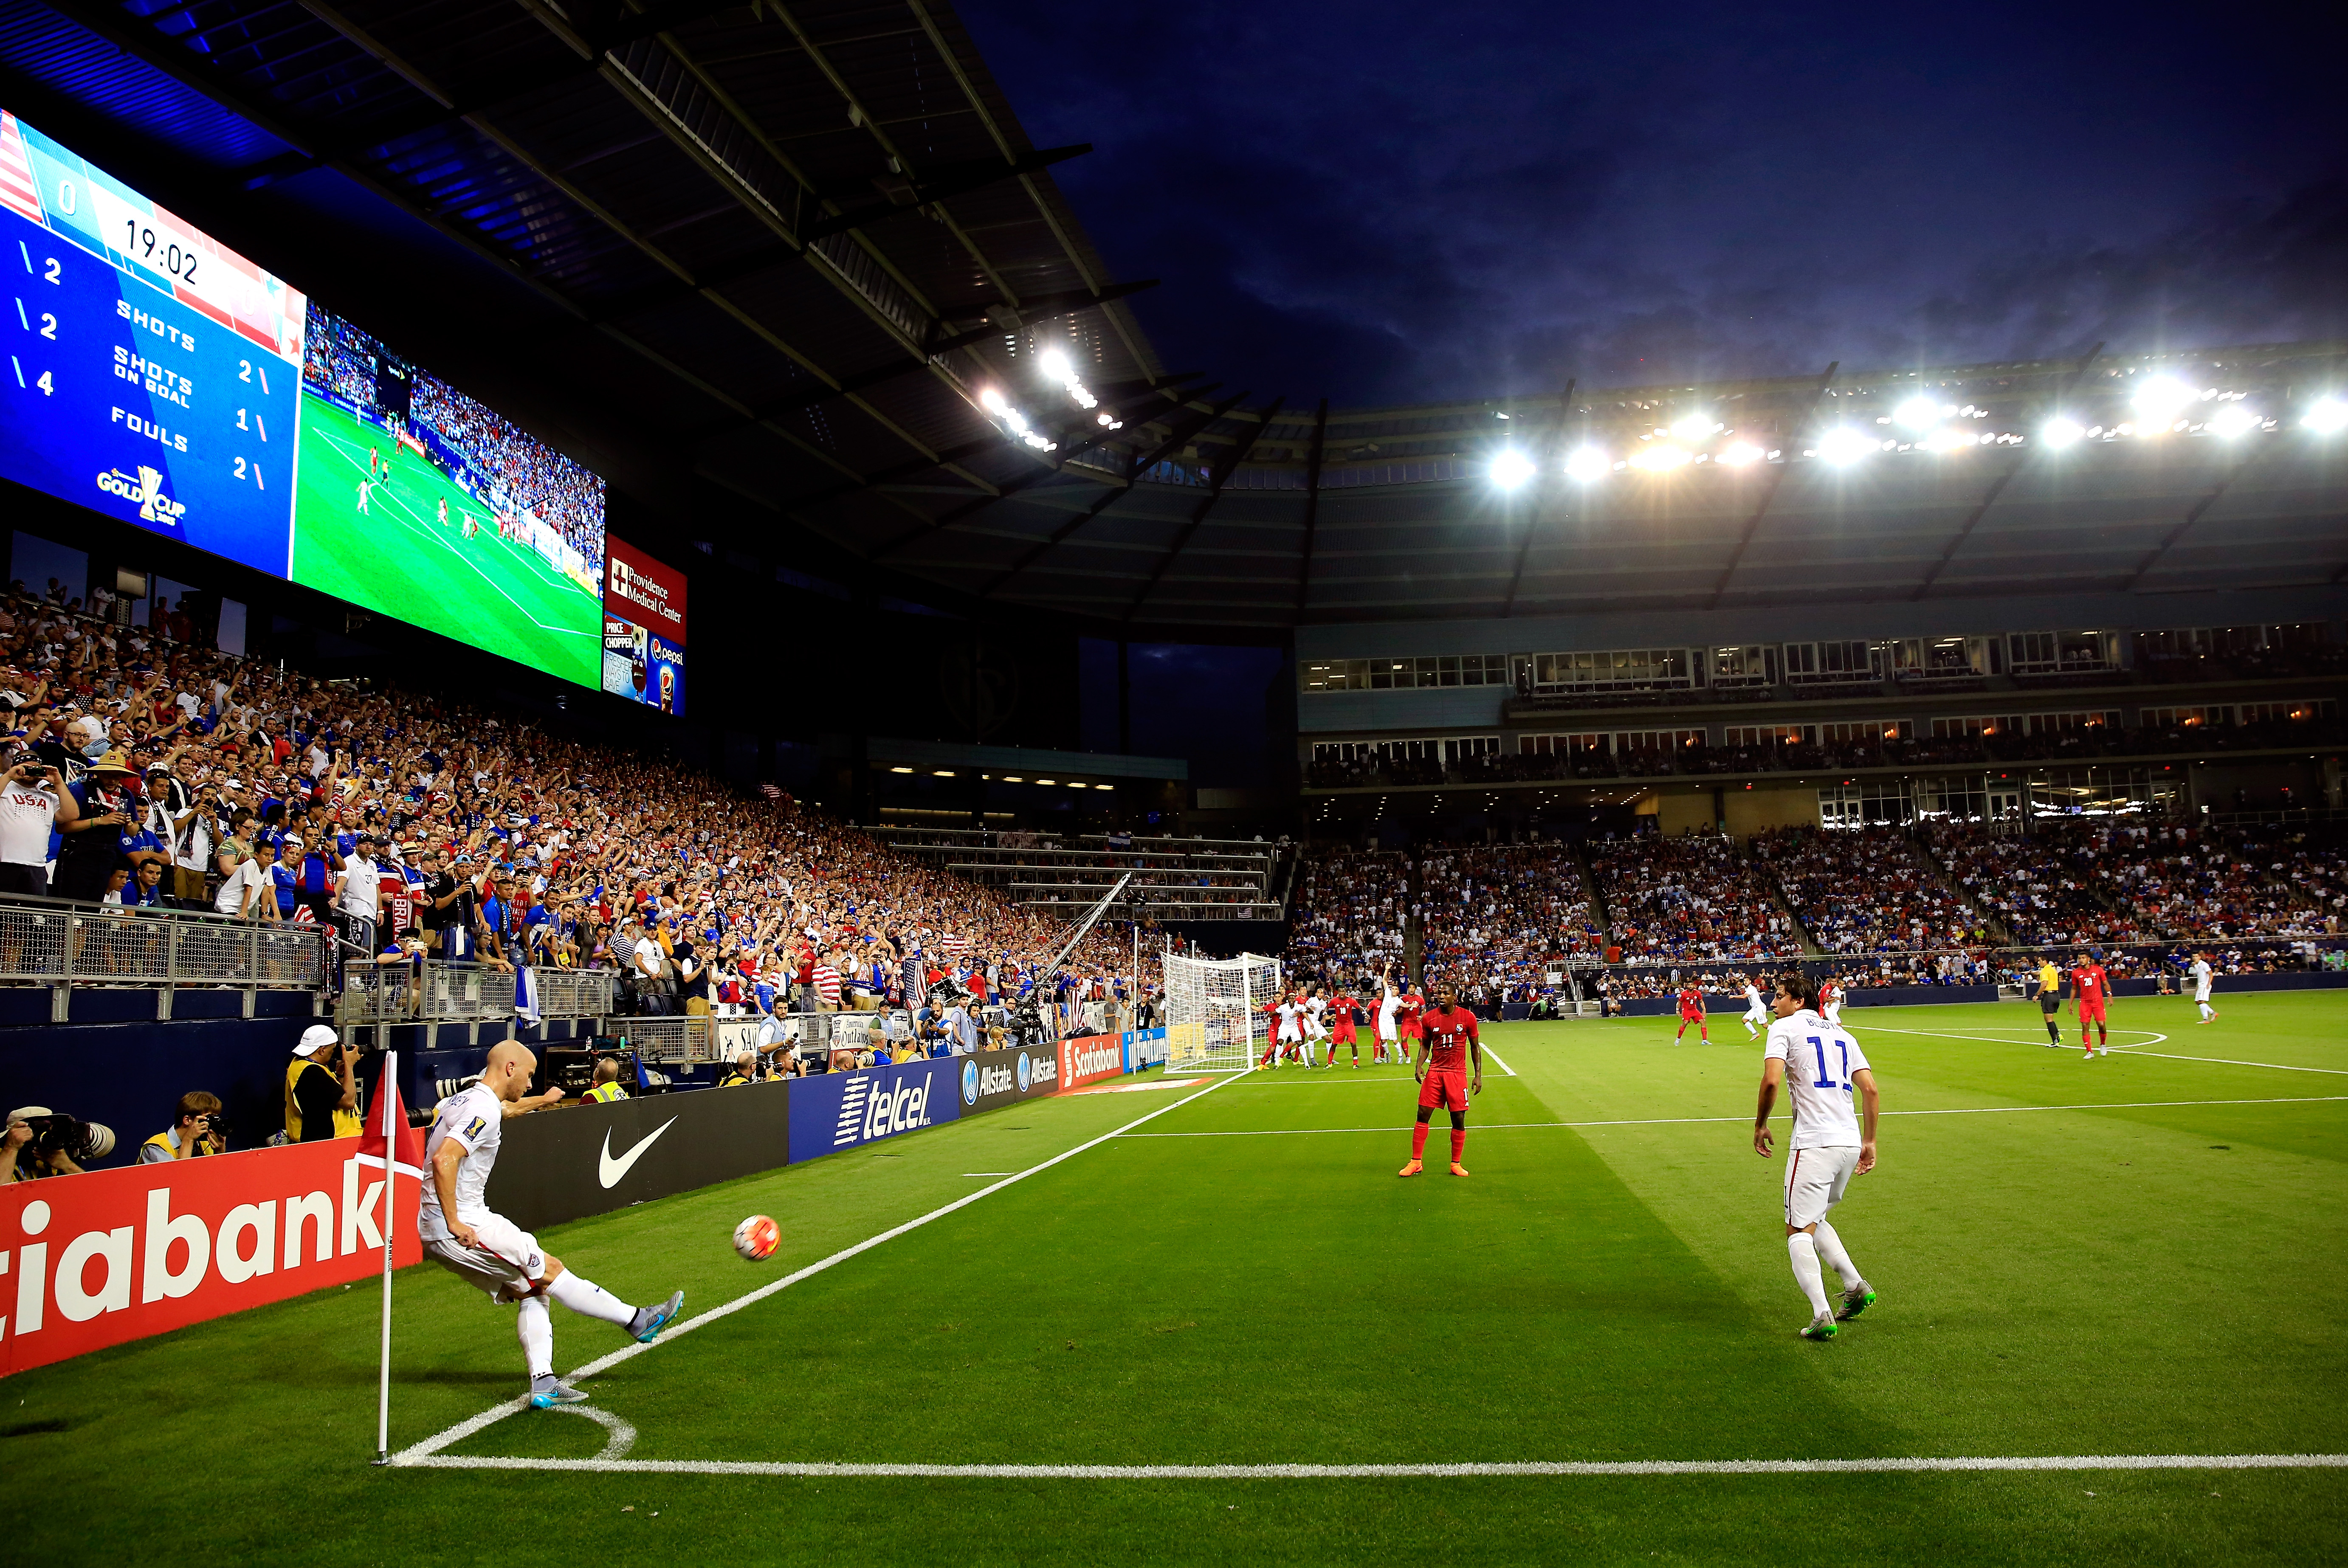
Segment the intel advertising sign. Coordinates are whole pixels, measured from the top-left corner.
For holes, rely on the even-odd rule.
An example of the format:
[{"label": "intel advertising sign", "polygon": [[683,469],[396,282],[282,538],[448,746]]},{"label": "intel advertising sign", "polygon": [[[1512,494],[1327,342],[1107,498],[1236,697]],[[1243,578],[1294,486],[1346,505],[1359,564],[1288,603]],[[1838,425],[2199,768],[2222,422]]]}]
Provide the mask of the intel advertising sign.
[{"label": "intel advertising sign", "polygon": [[1169,1054],[1165,1027],[1127,1031],[1121,1036],[1126,1072],[1138,1072],[1167,1061]]},{"label": "intel advertising sign", "polygon": [[801,1078],[790,1081],[788,1157],[793,1163],[957,1119],[964,1105],[962,1091],[964,1065],[976,1059],[949,1057]]}]

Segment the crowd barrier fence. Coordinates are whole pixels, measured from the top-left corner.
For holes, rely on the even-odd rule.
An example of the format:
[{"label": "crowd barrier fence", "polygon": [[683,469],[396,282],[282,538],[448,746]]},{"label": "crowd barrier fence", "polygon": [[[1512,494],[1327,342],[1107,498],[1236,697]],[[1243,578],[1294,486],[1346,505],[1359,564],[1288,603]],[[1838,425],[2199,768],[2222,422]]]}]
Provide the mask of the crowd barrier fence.
[{"label": "crowd barrier fence", "polygon": [[[71,1016],[69,994],[75,987],[229,988],[242,989],[321,989],[328,981],[327,933],[314,926],[251,921],[196,911],[134,908],[15,896],[0,902],[0,984],[51,987],[51,1020],[64,1022]],[[168,998],[159,1005],[158,1017],[170,1017]]]}]

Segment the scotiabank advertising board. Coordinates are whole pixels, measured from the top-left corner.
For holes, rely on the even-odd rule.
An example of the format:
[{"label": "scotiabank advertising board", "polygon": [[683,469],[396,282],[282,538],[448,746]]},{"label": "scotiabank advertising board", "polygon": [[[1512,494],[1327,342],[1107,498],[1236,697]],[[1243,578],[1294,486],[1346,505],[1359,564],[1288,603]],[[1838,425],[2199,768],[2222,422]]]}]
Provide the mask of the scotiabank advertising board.
[{"label": "scotiabank advertising board", "polygon": [[[382,1266],[383,1172],[358,1163],[359,1139],[351,1138],[89,1173],[0,1187],[0,1375],[16,1372],[335,1285],[378,1276]],[[421,1259],[414,1225],[419,1194],[414,1179],[402,1175],[394,1200],[400,1218],[393,1261],[403,1266]]]},{"label": "scotiabank advertising board", "polygon": [[605,692],[681,715],[685,711],[687,580],[683,573],[653,559],[613,536],[607,536],[603,603],[604,635],[602,685]]},{"label": "scotiabank advertising board", "polygon": [[1122,1036],[1111,1034],[1066,1039],[1057,1042],[1060,1055],[1058,1088],[1062,1092],[1107,1078],[1121,1075],[1127,1071]]}]

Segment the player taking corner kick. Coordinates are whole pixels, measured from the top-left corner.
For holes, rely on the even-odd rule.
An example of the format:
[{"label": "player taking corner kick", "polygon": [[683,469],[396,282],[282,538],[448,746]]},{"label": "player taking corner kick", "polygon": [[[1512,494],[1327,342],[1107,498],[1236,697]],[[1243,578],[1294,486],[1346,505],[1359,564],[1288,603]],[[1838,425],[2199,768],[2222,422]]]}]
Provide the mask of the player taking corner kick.
[{"label": "player taking corner kick", "polygon": [[479,1081],[440,1102],[425,1150],[428,1171],[421,1203],[418,1234],[427,1255],[499,1303],[519,1306],[518,1330],[530,1374],[529,1403],[540,1409],[584,1401],[588,1396],[559,1379],[553,1368],[553,1336],[548,1301],[557,1301],[577,1313],[617,1325],[640,1344],[652,1341],[681,1312],[682,1291],[655,1307],[633,1307],[572,1272],[541,1248],[535,1237],[486,1207],[484,1192],[499,1149],[503,1120],[552,1104],[562,1097],[559,1088],[540,1096],[526,1095],[536,1064],[532,1052],[516,1040],[492,1046]]},{"label": "player taking corner kick", "polygon": [[1470,1173],[1463,1164],[1467,1115],[1470,1095],[1481,1093],[1481,1051],[1476,1014],[1457,1002],[1456,986],[1445,981],[1437,989],[1437,1005],[1420,1015],[1421,1047],[1415,1071],[1420,1091],[1410,1160],[1397,1173],[1405,1178],[1421,1173],[1432,1113],[1439,1106],[1449,1111],[1451,1124],[1451,1174],[1465,1177]]},{"label": "player taking corner kick", "polygon": [[[1838,1322],[1857,1318],[1878,1296],[1853,1263],[1828,1214],[1843,1199],[1849,1178],[1875,1168],[1879,1096],[1870,1068],[1855,1040],[1819,1013],[1812,983],[1797,969],[1778,977],[1753,1135],[1755,1153],[1766,1158],[1772,1154],[1772,1134],[1767,1124],[1781,1082],[1791,1098],[1794,1122],[1785,1181],[1784,1224],[1792,1271],[1814,1314],[1801,1336],[1817,1341],[1835,1338]],[[1843,1286],[1840,1311],[1831,1310],[1824,1287],[1820,1260],[1834,1267]],[[1854,1089],[1864,1114],[1864,1128],[1852,1105]]]}]

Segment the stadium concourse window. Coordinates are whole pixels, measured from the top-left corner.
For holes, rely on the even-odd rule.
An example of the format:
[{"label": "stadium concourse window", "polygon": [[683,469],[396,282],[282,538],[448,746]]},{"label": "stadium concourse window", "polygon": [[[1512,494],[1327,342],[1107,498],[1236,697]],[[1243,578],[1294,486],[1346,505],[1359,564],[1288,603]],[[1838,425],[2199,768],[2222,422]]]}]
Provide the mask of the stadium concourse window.
[{"label": "stadium concourse window", "polygon": [[1494,685],[1509,683],[1507,655],[1447,655],[1397,659],[1321,661],[1304,663],[1301,671],[1302,690],[1307,692]]},{"label": "stadium concourse window", "polygon": [[1694,683],[1694,651],[1682,647],[1535,654],[1531,661],[1531,683],[1534,692],[1546,693],[1691,687]]}]

